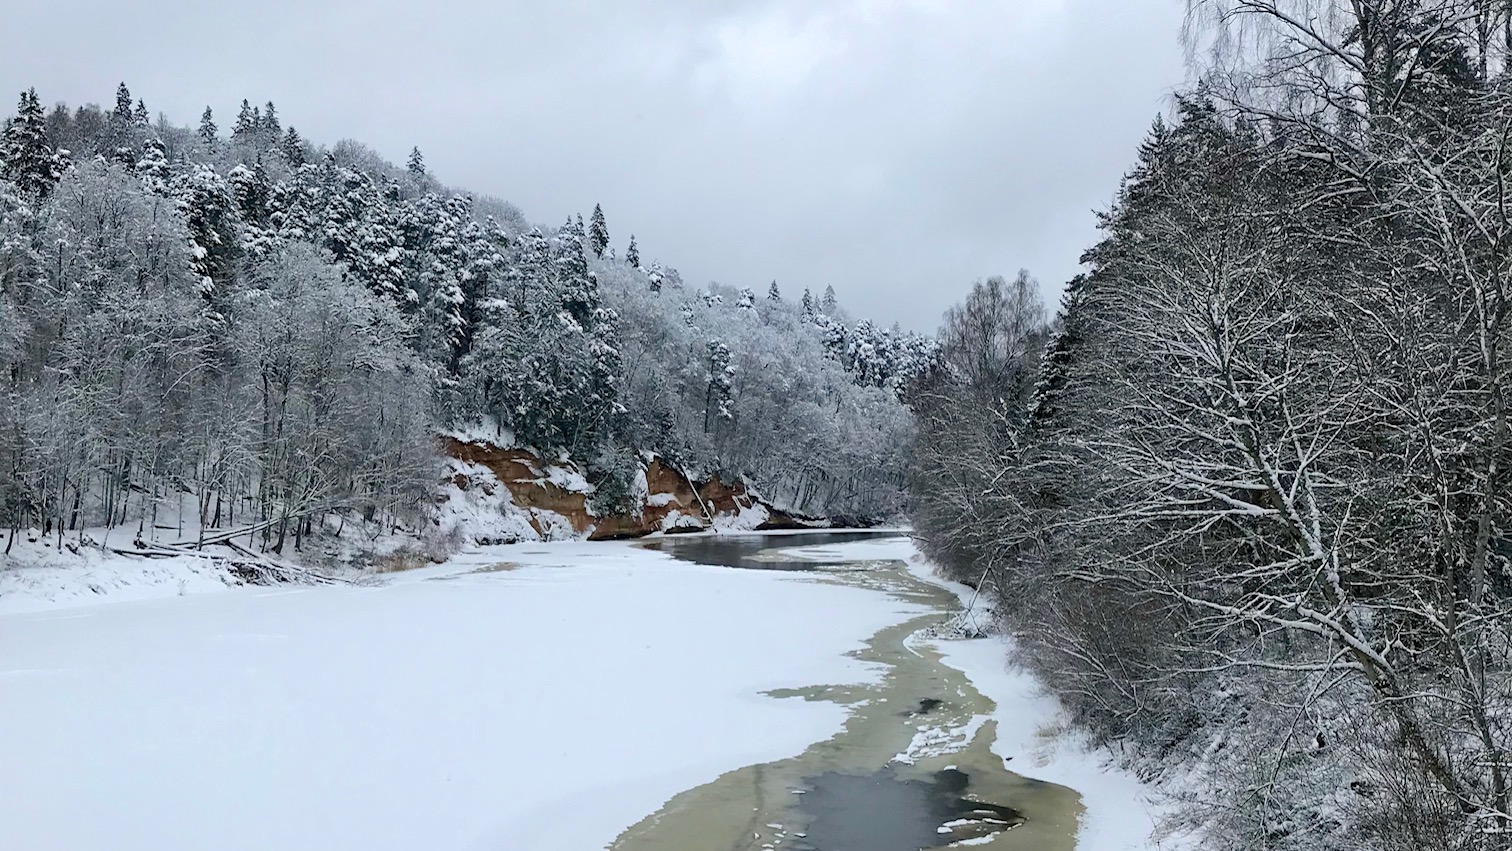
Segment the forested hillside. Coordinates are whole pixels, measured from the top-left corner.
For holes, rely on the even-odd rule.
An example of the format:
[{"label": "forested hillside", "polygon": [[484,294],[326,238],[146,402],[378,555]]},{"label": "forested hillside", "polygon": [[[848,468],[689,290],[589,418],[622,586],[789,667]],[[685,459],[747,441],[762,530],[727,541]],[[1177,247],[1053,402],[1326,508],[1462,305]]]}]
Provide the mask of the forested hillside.
[{"label": "forested hillside", "polygon": [[931,340],[849,319],[832,294],[684,283],[673,267],[645,261],[633,235],[619,242],[601,209],[543,230],[505,202],[444,187],[416,149],[400,169],[354,141],[319,147],[282,122],[274,104],[242,104],[227,134],[208,106],[194,128],[157,118],[122,83],[111,108],[52,106],[26,91],[0,142],[0,520],[11,534],[27,529],[78,546],[87,527],[150,527],[191,499],[201,528],[261,530],[260,545],[276,552],[325,526],[368,523],[419,530],[440,476],[436,436],[456,429],[572,460],[586,470],[604,511],[623,501],[645,453],[655,453],[686,469],[741,477],[780,504],[809,513],[886,517],[902,510],[903,456],[913,428],[899,393],[935,356]]},{"label": "forested hillside", "polygon": [[1086,727],[1181,792],[1177,817],[1199,827],[1211,849],[1498,849],[1512,847],[1508,744],[1512,719],[1512,495],[1509,445],[1512,123],[1512,7],[1460,0],[1192,0],[1189,33],[1203,82],[1180,98],[1174,121],[1156,121],[1059,310],[1048,325],[1029,284],[985,283],[946,321],[942,363],[920,394],[915,521],[930,553],[963,580],[986,583],[1028,663]]}]

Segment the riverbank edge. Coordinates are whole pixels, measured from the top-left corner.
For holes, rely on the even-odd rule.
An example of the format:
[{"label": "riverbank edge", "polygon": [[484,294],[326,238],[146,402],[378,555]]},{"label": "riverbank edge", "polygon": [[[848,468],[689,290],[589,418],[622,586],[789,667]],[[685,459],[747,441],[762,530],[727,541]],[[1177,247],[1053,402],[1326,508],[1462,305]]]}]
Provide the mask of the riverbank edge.
[{"label": "riverbank edge", "polygon": [[[997,736],[991,748],[1015,774],[1068,786],[1080,792],[1085,810],[1078,836],[1078,851],[1195,851],[1201,847],[1199,839],[1189,835],[1164,835],[1161,830],[1169,790],[1141,779],[1111,750],[1093,745],[1071,723],[1064,709],[1035,676],[1012,663],[1013,637],[998,634],[980,638],[932,639],[944,663],[966,675],[973,685],[996,705]],[[979,622],[990,622],[990,604],[970,587],[941,577],[933,564],[915,550],[904,562],[911,575],[954,592],[964,609],[973,609]]]},{"label": "riverbank edge", "polygon": [[[115,553],[96,547],[56,550],[42,544],[29,547],[21,545],[15,555],[0,555],[0,616],[221,592],[246,586],[248,582],[232,570],[224,552],[213,548],[203,553],[187,552],[181,555],[149,557]],[[368,557],[348,556],[356,562],[346,565],[318,564],[320,572],[357,584],[388,582],[407,571],[391,573],[376,569],[385,551],[416,543],[411,537],[394,536]],[[733,534],[757,534],[775,539],[818,532],[860,531],[906,535],[908,530],[894,525],[862,529],[843,528],[772,530],[757,532],[716,528],[672,535],[660,531],[633,540],[632,545],[642,546],[670,537],[687,538],[710,537]],[[445,568],[448,563],[479,547],[463,547],[437,563],[418,562],[416,568]],[[574,542],[570,540],[538,543],[545,545]],[[292,587],[304,587],[304,583],[290,582]]]}]

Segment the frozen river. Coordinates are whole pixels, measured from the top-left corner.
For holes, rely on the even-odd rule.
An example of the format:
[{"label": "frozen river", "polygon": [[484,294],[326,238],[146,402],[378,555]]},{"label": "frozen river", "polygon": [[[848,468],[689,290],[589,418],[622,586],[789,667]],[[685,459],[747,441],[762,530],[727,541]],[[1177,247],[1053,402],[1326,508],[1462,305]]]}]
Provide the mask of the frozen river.
[{"label": "frozen river", "polygon": [[[747,570],[700,566],[629,543],[518,545],[482,549],[369,587],[257,588],[0,616],[0,847],[36,849],[505,849],[680,848],[644,841],[657,829],[706,831],[710,815],[736,797],[761,817],[752,841],[728,846],[847,850],[845,800],[870,798],[843,777],[886,781],[884,792],[940,814],[987,820],[936,832],[939,845],[1028,819],[997,837],[1004,847],[1069,848],[1079,808],[1074,792],[1009,775],[988,748],[990,702],[911,635],[942,617],[955,598],[891,562],[908,543],[873,537],[831,548],[796,551],[812,564],[871,557],[873,563],[834,571]],[[960,805],[980,789],[1000,808],[972,815]],[[839,808],[828,819],[816,810],[826,799]],[[772,537],[774,546],[821,543]],[[1014,844],[1032,833],[1053,844]]]}]

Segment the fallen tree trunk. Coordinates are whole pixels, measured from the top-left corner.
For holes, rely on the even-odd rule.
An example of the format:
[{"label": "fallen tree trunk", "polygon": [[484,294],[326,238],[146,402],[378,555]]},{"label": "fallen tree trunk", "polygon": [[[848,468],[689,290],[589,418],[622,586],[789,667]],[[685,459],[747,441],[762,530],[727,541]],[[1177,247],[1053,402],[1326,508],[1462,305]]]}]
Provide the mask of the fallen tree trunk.
[{"label": "fallen tree trunk", "polygon": [[[224,564],[235,573],[248,577],[256,584],[269,584],[293,582],[308,584],[355,584],[349,579],[325,574],[272,559],[234,543],[229,538],[214,542],[232,551],[232,555],[203,552],[196,541],[177,544],[161,544],[150,547],[136,548],[110,547],[108,551],[122,555],[151,558],[190,557],[203,559]],[[247,530],[240,530],[237,534],[245,534]]]}]

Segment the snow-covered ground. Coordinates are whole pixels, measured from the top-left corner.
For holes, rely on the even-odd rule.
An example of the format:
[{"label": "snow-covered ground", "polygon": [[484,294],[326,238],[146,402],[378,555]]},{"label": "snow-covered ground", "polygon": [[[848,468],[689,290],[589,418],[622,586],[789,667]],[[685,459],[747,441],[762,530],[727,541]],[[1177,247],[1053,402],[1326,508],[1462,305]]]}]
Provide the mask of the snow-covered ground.
[{"label": "snow-covered ground", "polygon": [[[220,592],[0,616],[0,848],[41,849],[565,849],[597,849],[672,796],[739,766],[790,756],[839,729],[845,710],[830,703],[768,699],[762,689],[867,680],[877,673],[843,654],[913,609],[881,593],[820,583],[793,574],[694,567],[628,544],[517,544],[475,552],[375,587],[237,588]],[[502,562],[524,565],[508,571],[470,573]]]},{"label": "snow-covered ground", "polygon": [[[111,578],[107,565],[94,565],[76,587],[54,568],[33,568],[31,593],[12,571],[0,576],[0,666],[0,848],[51,849],[572,849],[597,849],[673,796],[737,767],[791,756],[838,731],[846,710],[831,703],[772,699],[760,693],[772,688],[871,681],[878,672],[843,654],[920,610],[879,591],[823,583],[801,574],[701,567],[625,543],[535,543],[486,548],[367,587],[229,588],[216,576],[190,576],[178,587],[167,562],[144,563],[149,575]],[[998,750],[1018,772],[1078,788],[1087,804],[1082,851],[1142,848],[1152,822],[1135,779],[1064,739],[1036,735],[1056,725],[1057,710],[1028,677],[1008,671],[998,639],[941,643],[948,660],[997,703]],[[835,546],[849,558],[910,558],[915,572],[927,572],[908,543],[896,540]]]},{"label": "snow-covered ground", "polygon": [[[168,558],[139,558],[101,555],[98,551],[85,549],[80,554],[24,563],[0,559],[0,614],[8,614],[178,596],[227,590],[240,584],[225,568],[223,563],[188,555]],[[4,658],[6,644],[0,638],[0,659]]]}]

